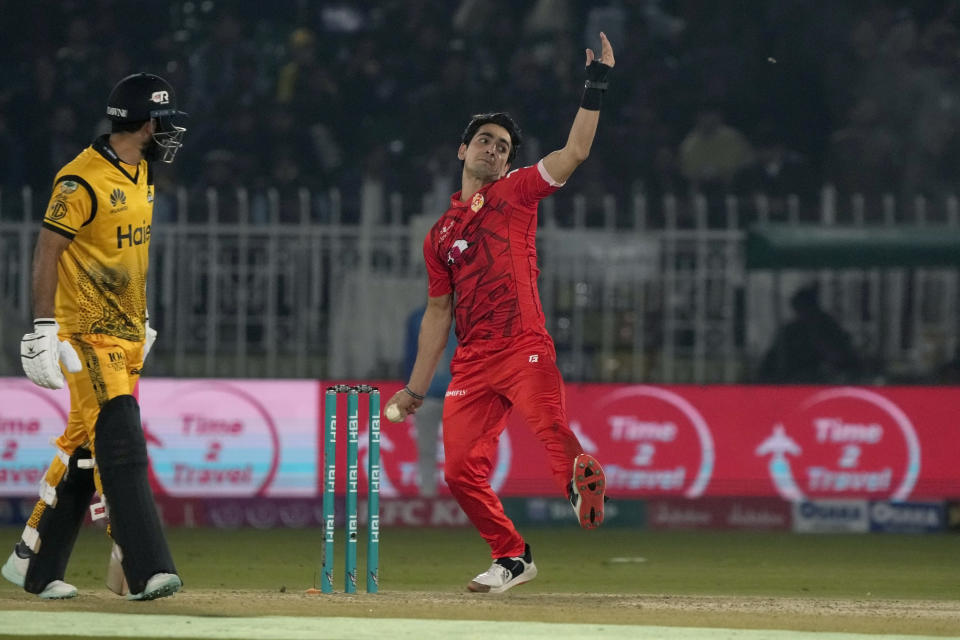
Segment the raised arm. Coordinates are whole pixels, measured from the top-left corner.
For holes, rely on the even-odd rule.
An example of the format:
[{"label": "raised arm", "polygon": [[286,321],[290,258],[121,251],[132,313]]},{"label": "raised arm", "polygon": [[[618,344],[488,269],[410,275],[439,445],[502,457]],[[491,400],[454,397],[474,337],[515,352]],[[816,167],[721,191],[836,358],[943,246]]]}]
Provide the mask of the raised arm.
[{"label": "raised arm", "polygon": [[556,181],[562,183],[566,181],[577,167],[588,157],[596,133],[603,93],[607,87],[606,76],[615,63],[612,47],[605,34],[601,32],[601,55],[597,60],[592,49],[586,49],[586,73],[587,77],[581,106],[576,115],[565,146],[547,155],[543,160],[546,171]]}]

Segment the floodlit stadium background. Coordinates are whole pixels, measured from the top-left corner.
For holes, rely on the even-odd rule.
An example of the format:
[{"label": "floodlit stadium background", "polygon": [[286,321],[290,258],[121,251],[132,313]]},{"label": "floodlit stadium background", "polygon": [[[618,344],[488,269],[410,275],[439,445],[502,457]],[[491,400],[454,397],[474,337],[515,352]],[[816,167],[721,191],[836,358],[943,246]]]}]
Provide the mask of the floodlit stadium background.
[{"label": "floodlit stadium background", "polygon": [[[65,416],[68,398],[33,387],[21,374],[16,348],[31,319],[29,281],[31,250],[55,170],[105,129],[104,102],[114,81],[138,69],[166,76],[189,115],[185,145],[174,165],[158,169],[148,292],[151,320],[160,333],[140,388],[158,498],[168,527],[271,528],[281,541],[285,530],[317,527],[320,396],[328,382],[378,382],[386,397],[402,384],[404,320],[427,296],[420,241],[458,186],[457,144],[472,112],[510,110],[526,132],[518,162],[527,165],[563,143],[580,96],[582,51],[606,31],[618,57],[592,154],[563,190],[542,204],[539,237],[543,305],[568,387],[570,422],[611,474],[610,528],[648,536],[681,529],[751,532],[860,533],[865,542],[919,532],[936,541],[960,525],[960,440],[955,435],[960,406],[960,107],[958,9],[955,1],[775,2],[646,1],[597,3],[550,0],[530,2],[87,2],[33,3],[0,0],[3,24],[31,26],[5,38],[0,53],[0,478],[0,523],[21,527]],[[573,527],[568,507],[548,484],[542,451],[516,418],[501,441],[495,480],[511,516],[524,527]],[[460,528],[467,523],[444,489],[434,502],[417,497],[413,425],[384,425],[385,557],[392,527]],[[813,361],[789,339],[806,326],[797,311],[810,302],[837,323],[827,361]],[[772,583],[737,591],[718,577],[711,593],[811,595],[788,578],[797,566],[766,555]],[[957,599],[956,583],[942,577],[927,591],[908,584],[870,591],[884,598]],[[957,567],[931,544],[927,567]],[[610,548],[632,559],[630,536]],[[384,563],[385,586],[402,572]],[[189,430],[199,420],[230,429]],[[832,595],[861,598],[859,584]],[[308,583],[314,558],[305,556],[301,570]]]}]

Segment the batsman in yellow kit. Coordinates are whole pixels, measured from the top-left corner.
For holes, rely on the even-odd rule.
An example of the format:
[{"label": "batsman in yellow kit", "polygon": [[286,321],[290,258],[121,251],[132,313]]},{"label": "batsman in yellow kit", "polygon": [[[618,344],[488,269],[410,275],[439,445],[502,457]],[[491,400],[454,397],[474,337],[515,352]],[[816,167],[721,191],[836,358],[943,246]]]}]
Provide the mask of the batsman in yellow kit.
[{"label": "batsman in yellow kit", "polygon": [[70,413],[64,433],[55,441],[56,453],[41,485],[40,497],[13,552],[2,567],[2,576],[44,599],[76,597],[78,589],[64,581],[66,567],[83,520],[95,493],[100,496],[99,510],[109,516],[109,531],[114,543],[108,567],[107,586],[130,599],[147,600],[172,595],[182,586],[166,541],[149,483],[147,450],[134,391],[142,366],[157,334],[149,325],[146,304],[146,287],[154,192],[151,162],[172,162],[181,145],[185,129],[173,123],[184,114],[177,110],[173,88],[159,76],[139,72],[120,81],[109,95],[106,116],[111,122],[111,133],[101,136],[57,173],[34,253],[32,280],[34,327],[21,341],[21,361],[27,377],[39,386],[58,389],[66,382],[70,393]]}]

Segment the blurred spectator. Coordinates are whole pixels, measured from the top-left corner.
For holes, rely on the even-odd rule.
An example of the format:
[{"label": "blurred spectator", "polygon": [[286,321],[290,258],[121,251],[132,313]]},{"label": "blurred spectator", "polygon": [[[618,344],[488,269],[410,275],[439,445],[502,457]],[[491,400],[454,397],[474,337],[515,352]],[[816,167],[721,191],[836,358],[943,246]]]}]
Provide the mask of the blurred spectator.
[{"label": "blurred spectator", "polygon": [[829,98],[832,114],[837,121],[845,122],[853,105],[863,97],[861,82],[865,75],[873,75],[873,68],[881,58],[880,49],[881,30],[875,15],[868,14],[858,17],[849,28],[845,41],[838,47],[825,52],[829,62],[825,66],[823,78]]},{"label": "blurred spectator", "polygon": [[754,160],[754,154],[750,143],[740,131],[724,122],[723,116],[719,108],[714,106],[705,106],[697,114],[695,126],[684,138],[680,145],[679,156],[681,172],[694,192],[704,192],[729,188],[738,174]]},{"label": "blurred spectator", "polygon": [[93,123],[103,114],[98,102],[89,100],[92,91],[101,86],[103,71],[101,61],[105,58],[104,54],[93,40],[88,16],[80,15],[69,19],[65,42],[55,52],[56,82],[56,94],[58,102],[73,105],[74,114],[79,122]]},{"label": "blurred spectator", "polygon": [[771,123],[760,127],[754,136],[755,150],[753,162],[742,171],[738,178],[739,191],[746,193],[761,193],[774,197],[779,197],[806,192],[815,185],[811,168],[803,155],[789,148]]},{"label": "blurred spectator", "polygon": [[[735,182],[735,192],[751,199],[745,204],[752,204],[755,197],[764,197],[767,208],[766,214],[771,221],[786,221],[788,217],[788,199],[792,196],[805,195],[807,203],[814,199],[808,194],[815,193],[817,185],[814,172],[803,155],[789,148],[771,124],[760,127],[754,137],[756,143],[754,161],[739,174]],[[741,220],[743,225],[753,220]]]},{"label": "blurred spectator", "polygon": [[[687,134],[680,145],[679,156],[680,169],[693,194],[705,196],[707,206],[705,223],[711,227],[727,227],[726,217],[725,195],[733,190],[733,185],[739,174],[754,161],[754,153],[750,143],[740,131],[724,122],[723,115],[718,107],[708,105],[698,111],[694,128]],[[696,224],[702,221],[698,218]]]},{"label": "blurred spectator", "polygon": [[955,175],[960,156],[960,83],[956,75],[956,66],[960,58],[960,38],[954,25],[941,18],[934,21],[924,29],[917,47],[916,68],[912,76],[916,95],[909,127],[905,132],[905,154],[902,196],[906,198],[922,195],[940,200],[957,192]]},{"label": "blurred spectator", "polygon": [[820,307],[816,284],[802,287],[790,298],[795,317],[780,329],[764,358],[759,371],[759,381],[770,383],[822,384],[856,382],[861,372],[860,359],[853,347],[849,335],[830,314]]},{"label": "blurred spectator", "polygon": [[203,155],[203,172],[189,192],[189,205],[187,220],[191,222],[204,222],[214,218],[221,223],[238,223],[241,213],[241,205],[238,199],[237,189],[242,186],[235,170],[235,156],[231,151],[220,148],[213,148]]},{"label": "blurred spectator", "polygon": [[435,73],[423,79],[419,86],[404,92],[407,109],[413,114],[416,129],[428,130],[448,118],[447,114],[451,112],[470,113],[478,108],[478,98],[474,92],[474,84],[470,76],[470,69],[465,58],[461,53],[446,51],[436,66]]},{"label": "blurred spectator", "polygon": [[[244,180],[269,179],[274,144],[261,142],[266,131],[287,128],[299,142],[296,165],[330,184],[341,175],[359,175],[364,157],[377,145],[402,148],[403,169],[425,163],[433,151],[416,132],[426,128],[457,131],[456,113],[502,108],[522,113],[530,131],[550,131],[570,117],[565,100],[539,101],[544,85],[578,93],[571,41],[589,47],[601,28],[623,49],[625,80],[612,88],[604,106],[604,118],[618,127],[601,130],[622,152],[596,161],[605,186],[619,199],[640,191],[655,199],[687,187],[710,197],[712,207],[730,189],[784,189],[798,155],[812,177],[802,183],[813,201],[820,182],[834,182],[842,192],[883,190],[905,198],[917,193],[939,198],[955,189],[954,168],[960,160],[960,85],[955,72],[958,55],[958,3],[770,3],[750,11],[732,11],[720,5],[652,0],[594,5],[575,0],[496,4],[474,0],[421,0],[403,3],[296,3],[275,7],[248,0],[225,3],[177,3],[145,20],[120,27],[123,5],[119,0],[60,3],[55,22],[48,19],[46,4],[0,0],[0,12],[12,24],[31,24],[31,41],[13,35],[1,56],[0,112],[23,148],[25,181],[50,173],[49,162],[70,144],[61,139],[67,122],[76,121],[76,137],[85,145],[103,111],[90,96],[102,94],[104,81],[138,67],[160,72],[185,89],[191,139],[233,152]],[[763,134],[745,126],[741,132],[725,123],[716,108],[693,114],[690,106],[705,102],[735,106],[739,124],[773,113],[773,130],[786,150],[782,163],[769,157],[784,150],[761,145],[758,161],[752,162],[751,143]],[[180,183],[202,174],[201,156],[188,156],[172,170]],[[531,140],[522,152],[530,155],[562,141]],[[399,182],[410,191],[418,185],[405,179]],[[60,107],[72,105],[72,116]]]},{"label": "blurred spectator", "polygon": [[292,31],[288,39],[288,50],[290,59],[280,68],[276,84],[276,100],[282,104],[288,104],[292,102],[297,93],[298,84],[305,82],[304,77],[310,74],[313,69],[320,67],[316,49],[316,37],[313,31],[304,27],[300,27]]},{"label": "blurred spectator", "polygon": [[826,162],[826,176],[842,194],[872,194],[889,192],[892,186],[897,184],[896,177],[899,168],[897,160],[900,156],[897,139],[892,132],[885,128],[879,120],[879,111],[876,103],[871,98],[864,98],[857,102],[850,114],[848,126],[834,132],[831,136]]},{"label": "blurred spectator", "polygon": [[255,86],[260,80],[256,62],[259,58],[257,51],[251,43],[241,9],[221,5],[222,7],[214,18],[210,37],[204,40],[189,58],[190,80],[190,107],[196,115],[215,119],[220,102],[237,92],[241,86]]},{"label": "blurred spectator", "polygon": [[643,3],[642,14],[650,35],[657,39],[670,40],[674,39],[682,33],[686,27],[686,22],[682,19],[670,14],[663,6],[662,0],[647,0]]},{"label": "blurred spectator", "polygon": [[[364,142],[370,144],[387,136],[396,125],[394,108],[400,97],[396,94],[401,78],[394,74],[386,75],[385,53],[380,47],[380,40],[371,34],[351,40],[349,54],[341,63],[338,75],[345,88],[362,108],[353,111],[350,115],[351,125],[359,127],[364,136]],[[431,60],[430,69],[439,61]],[[434,51],[435,56],[440,51]]]},{"label": "blurred spectator", "polygon": [[[234,130],[232,126],[225,126],[225,120],[230,121],[239,108],[254,109],[258,108],[266,90],[259,68],[260,56],[250,39],[242,8],[225,4],[217,6],[211,18],[212,24],[209,36],[202,39],[188,58],[189,79],[186,110],[190,118],[190,135],[196,148],[229,148],[241,133]],[[183,169],[195,176],[203,173],[204,168],[197,165],[199,153],[185,159]]]},{"label": "blurred spectator", "polygon": [[[605,168],[609,183],[619,186],[619,197],[629,196],[638,191],[647,193],[658,190],[653,183],[657,178],[658,153],[662,147],[668,148],[675,167],[676,154],[671,132],[650,100],[644,100],[642,96],[637,96],[621,109],[621,116],[600,131],[601,139],[597,142],[605,149],[610,149],[611,157],[631,160],[606,163]],[[677,185],[671,185],[671,190]]]},{"label": "blurred spectator", "polygon": [[310,124],[319,121],[325,122],[336,130],[342,122],[341,90],[333,72],[334,66],[329,58],[320,54],[315,33],[309,29],[301,27],[294,30],[289,36],[288,43],[290,60],[283,65],[279,71],[276,86],[276,101],[287,108],[301,123]]},{"label": "blurred spectator", "polygon": [[[48,167],[58,167],[62,166],[71,160],[93,141],[93,129],[81,127],[77,114],[72,105],[65,103],[56,107],[51,114],[48,125],[51,135],[46,151],[46,159]],[[88,125],[92,120],[83,124]]]},{"label": "blurred spectator", "polygon": [[256,186],[263,178],[262,174],[264,170],[263,161],[270,163],[273,158],[263,158],[264,151],[269,148],[269,140],[262,126],[262,115],[255,105],[237,105],[229,114],[226,120],[230,137],[223,141],[223,147],[233,153],[235,177],[241,183],[248,186]]},{"label": "blurred spectator", "polygon": [[301,156],[294,147],[277,145],[272,148],[269,172],[266,177],[267,199],[262,201],[263,192],[259,192],[254,222],[259,223],[265,222],[287,224],[297,224],[316,221],[310,205],[312,200],[301,200],[301,188],[311,192],[315,184],[310,178],[301,163]]},{"label": "blurred spectator", "polygon": [[[567,32],[570,28],[573,2],[569,0],[535,0],[527,13],[523,22],[523,30],[526,38],[534,39],[559,33]],[[599,29],[587,32],[592,35],[598,33]]]},{"label": "blurred spectator", "polygon": [[[396,213],[390,202],[390,195],[404,190],[403,178],[404,174],[395,165],[396,156],[392,155],[388,145],[382,144],[371,148],[363,159],[359,190],[359,221],[371,228],[388,223]],[[417,188],[418,194],[423,194],[424,187]],[[418,175],[423,176],[422,171],[418,171]]]}]

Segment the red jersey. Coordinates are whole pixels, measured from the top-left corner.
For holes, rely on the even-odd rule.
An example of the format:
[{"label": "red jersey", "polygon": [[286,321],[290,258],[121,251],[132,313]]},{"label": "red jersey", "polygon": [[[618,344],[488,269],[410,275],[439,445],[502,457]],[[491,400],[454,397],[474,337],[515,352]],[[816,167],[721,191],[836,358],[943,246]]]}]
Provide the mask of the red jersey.
[{"label": "red jersey", "polygon": [[538,268],[536,247],[537,211],[539,201],[563,186],[548,175],[541,159],[537,165],[514,170],[502,179],[484,186],[467,202],[460,202],[460,191],[452,196],[450,208],[433,226],[425,239],[423,248],[429,281],[429,295],[433,297],[454,294],[456,332],[459,345],[477,351],[499,351],[520,336],[539,335],[548,337],[537,285]]}]

